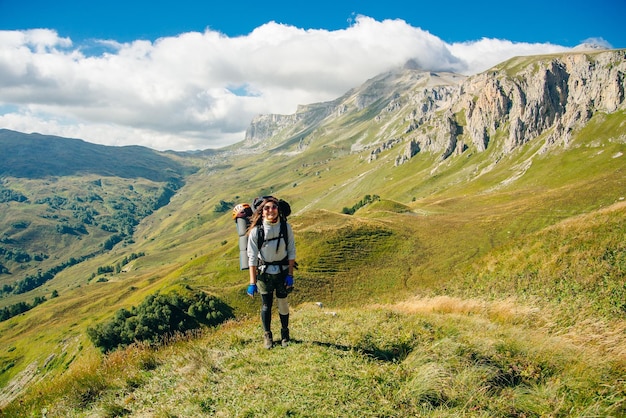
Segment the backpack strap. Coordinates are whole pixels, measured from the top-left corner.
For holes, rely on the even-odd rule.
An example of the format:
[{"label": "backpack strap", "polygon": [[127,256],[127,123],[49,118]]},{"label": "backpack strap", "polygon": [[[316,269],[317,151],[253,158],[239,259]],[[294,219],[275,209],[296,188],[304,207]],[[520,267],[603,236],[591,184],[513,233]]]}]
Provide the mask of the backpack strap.
[{"label": "backpack strap", "polygon": [[[277,240],[276,247],[277,251],[279,246],[279,241],[281,238],[285,241],[285,245],[287,248],[289,244],[288,241],[288,236],[287,223],[285,218],[281,218],[281,223],[280,227],[279,236],[275,238],[270,239],[269,241],[273,240]],[[265,241],[265,236],[264,229],[262,224],[257,225],[257,245],[259,249],[262,247]]]},{"label": "backpack strap", "polygon": [[[260,265],[267,266],[271,265],[284,266],[288,266],[289,264],[288,256],[285,257],[285,258],[279,261],[270,262],[266,262],[261,258],[258,260],[260,261]],[[285,269],[280,269],[283,270]]]},{"label": "backpack strap", "polygon": [[[281,260],[280,261],[268,262],[263,259],[261,255],[261,249],[265,241],[265,234],[264,229],[262,224],[257,225],[257,246],[259,249],[259,262],[260,266],[277,265],[281,267],[281,271],[285,269],[282,266],[288,266],[289,264],[288,256]],[[276,249],[278,250],[281,237],[285,242],[286,249],[288,246],[288,236],[287,223],[285,218],[281,217],[281,222],[279,236],[267,241],[276,240]]]}]

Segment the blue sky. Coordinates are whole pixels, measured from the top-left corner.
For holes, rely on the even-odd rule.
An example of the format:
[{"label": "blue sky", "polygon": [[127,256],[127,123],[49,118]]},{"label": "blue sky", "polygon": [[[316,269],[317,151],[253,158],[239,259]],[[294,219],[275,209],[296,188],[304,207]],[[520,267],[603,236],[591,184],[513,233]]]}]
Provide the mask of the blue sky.
[{"label": "blue sky", "polygon": [[615,48],[626,48],[626,30],[623,22],[626,17],[626,0],[562,1],[528,0],[524,2],[488,1],[478,2],[450,0],[410,1],[377,0],[373,1],[332,1],[320,0],[307,2],[293,1],[219,1],[181,0],[175,1],[111,0],[107,1],[29,0],[0,0],[0,29],[48,28],[57,30],[61,36],[68,36],[76,40],[92,38],[109,39],[126,42],[138,39],[155,39],[190,31],[203,31],[208,27],[229,36],[247,35],[255,28],[270,21],[291,25],[305,29],[323,29],[334,30],[346,28],[355,15],[364,15],[377,19],[402,19],[411,25],[427,31],[447,42],[471,41],[486,37],[521,42],[553,43],[565,46],[574,46],[589,38],[602,38]]},{"label": "blue sky", "polygon": [[478,2],[450,0],[412,1],[333,1],[319,0],[307,2],[293,1],[215,1],[185,0],[173,1],[111,0],[107,1],[0,0],[0,29],[48,28],[57,30],[61,36],[68,36],[76,40],[92,38],[109,39],[126,42],[138,39],[151,40],[190,31],[203,31],[208,27],[229,36],[247,35],[255,28],[270,21],[291,25],[305,29],[345,29],[355,15],[365,15],[378,20],[399,19],[429,32],[448,42],[472,41],[485,37],[521,42],[553,43],[565,46],[574,46],[589,38],[602,38],[615,48],[626,48],[626,32],[623,21],[626,16],[626,0],[564,1],[533,0],[521,2],[488,1]]},{"label": "blue sky", "polygon": [[609,48],[626,48],[626,34],[622,21],[626,15],[626,0],[497,2],[439,1],[342,1],[288,2],[232,1],[84,1],[0,0],[0,128],[74,137],[108,145],[140,144],[158,149],[209,149],[241,141],[252,118],[261,113],[293,113],[298,105],[334,99],[373,76],[415,58],[425,70],[449,71],[472,75],[513,56],[565,51],[589,39]]}]

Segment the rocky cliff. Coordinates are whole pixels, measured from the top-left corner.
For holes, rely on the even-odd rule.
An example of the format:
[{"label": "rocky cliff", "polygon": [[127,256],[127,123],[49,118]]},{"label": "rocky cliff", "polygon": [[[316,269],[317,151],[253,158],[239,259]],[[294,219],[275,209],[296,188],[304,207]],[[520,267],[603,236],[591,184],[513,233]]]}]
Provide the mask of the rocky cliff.
[{"label": "rocky cliff", "polygon": [[485,149],[498,129],[505,128],[508,132],[504,150],[508,151],[547,132],[546,142],[550,144],[559,143],[567,144],[570,133],[586,124],[596,112],[611,113],[625,107],[626,50],[591,53],[582,53],[542,57],[534,59],[525,58],[514,59],[492,70],[468,79],[461,87],[452,109],[456,112],[464,112],[469,136],[473,144],[480,149]]},{"label": "rocky cliff", "polygon": [[405,147],[395,160],[396,165],[404,163],[420,152],[437,153],[442,160],[470,149],[481,152],[491,147],[495,137],[504,138],[501,144],[502,153],[508,153],[525,143],[540,137],[544,138],[546,147],[568,144],[572,132],[583,127],[596,113],[610,113],[625,109],[626,71],[626,50],[605,50],[601,51],[578,51],[565,54],[513,58],[483,73],[468,77],[456,74],[424,72],[411,65],[378,76],[331,102],[302,106],[292,115],[262,115],[253,120],[246,134],[244,147],[271,145],[296,138],[301,145],[314,130],[321,127],[336,126],[350,114],[353,126],[358,115],[366,113],[367,130],[377,132],[366,140],[354,140],[352,151],[371,150],[370,159],[374,159],[383,150],[403,143]]}]

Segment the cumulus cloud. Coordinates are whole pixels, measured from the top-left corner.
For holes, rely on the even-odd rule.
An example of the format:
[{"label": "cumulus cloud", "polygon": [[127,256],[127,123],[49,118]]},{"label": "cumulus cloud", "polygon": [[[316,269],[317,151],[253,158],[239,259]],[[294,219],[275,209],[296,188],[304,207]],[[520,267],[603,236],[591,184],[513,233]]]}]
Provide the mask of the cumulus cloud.
[{"label": "cumulus cloud", "polygon": [[295,112],[297,105],[333,100],[372,77],[413,59],[424,70],[451,71],[468,75],[483,71],[511,56],[558,52],[569,48],[548,44],[531,44],[492,39],[447,44],[434,35],[399,20],[379,21],[360,15],[348,28],[340,30],[306,30],[273,22],[260,26],[246,36],[228,37],[214,31],[192,32],[150,41],[119,43],[114,40],[104,40],[88,45],[74,45],[70,39],[61,37],[54,30],[0,31],[0,127],[22,131],[78,138],[106,145],[141,145],[160,150],[188,150],[218,148],[241,141],[251,120],[258,114]]}]

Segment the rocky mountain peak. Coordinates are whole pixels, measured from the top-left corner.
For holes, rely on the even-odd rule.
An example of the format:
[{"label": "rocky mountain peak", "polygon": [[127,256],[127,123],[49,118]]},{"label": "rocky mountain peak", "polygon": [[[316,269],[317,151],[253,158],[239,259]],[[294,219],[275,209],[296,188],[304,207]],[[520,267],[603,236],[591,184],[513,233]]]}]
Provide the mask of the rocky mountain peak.
[{"label": "rocky mountain peak", "polygon": [[[261,115],[252,122],[246,134],[245,147],[274,145],[296,139],[301,143],[306,143],[309,134],[317,128],[340,124],[351,114],[354,119],[364,112],[373,117],[363,121],[363,131],[368,131],[368,144],[358,139],[351,145],[353,153],[371,148],[373,159],[381,150],[404,143],[406,148],[395,160],[396,165],[404,163],[420,152],[437,153],[442,160],[470,149],[480,153],[492,146],[495,137],[504,138],[501,146],[502,152],[509,153],[529,141],[543,136],[546,149],[556,145],[568,145],[573,131],[582,128],[596,113],[611,113],[626,107],[626,50],[604,50],[593,47],[591,52],[578,50],[568,53],[529,57],[516,57],[480,74],[468,77],[458,74],[421,71],[412,63],[370,79],[334,101],[303,106],[293,115]],[[350,137],[359,138],[364,136],[354,132]]]}]

